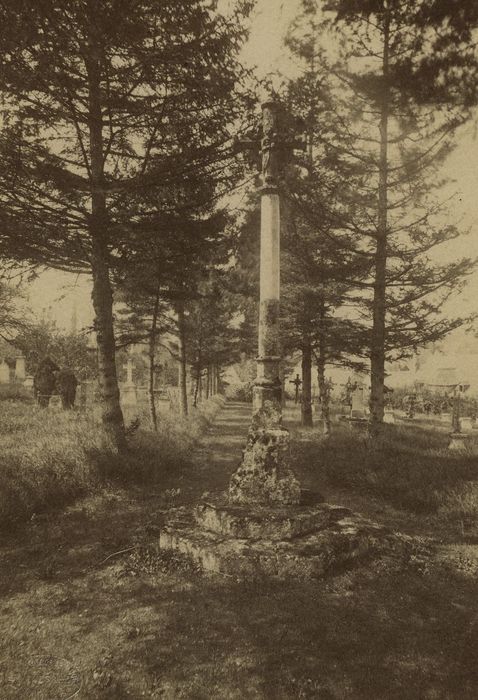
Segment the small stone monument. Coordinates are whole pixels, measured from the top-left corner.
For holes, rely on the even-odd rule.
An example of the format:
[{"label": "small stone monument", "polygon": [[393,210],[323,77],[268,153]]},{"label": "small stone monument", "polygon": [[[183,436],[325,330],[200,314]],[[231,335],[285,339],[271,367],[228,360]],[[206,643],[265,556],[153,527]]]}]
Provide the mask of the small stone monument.
[{"label": "small stone monument", "polygon": [[23,355],[18,355],[15,360],[15,380],[23,382],[26,377],[26,373],[25,358]]},{"label": "small stone monument", "polygon": [[23,382],[23,386],[28,389],[33,390],[34,382],[34,377],[31,375],[27,375],[24,380]]},{"label": "small stone monument", "polygon": [[468,389],[469,385],[461,385],[459,384],[454,387],[452,409],[453,407],[452,420],[452,432],[450,435],[450,442],[448,446],[449,450],[457,452],[466,452],[470,449],[472,442],[472,434],[463,432],[461,413],[461,403],[462,393]]},{"label": "small stone monument", "polygon": [[351,396],[351,407],[350,414],[348,421],[351,428],[357,429],[360,431],[364,430],[368,425],[368,419],[366,415],[366,408],[364,398],[364,386],[357,384],[353,390]]},{"label": "small stone monument", "polygon": [[350,418],[365,418],[364,386],[358,386],[354,390],[351,397],[352,402],[351,407]]},{"label": "small stone monument", "polygon": [[384,423],[389,424],[395,424],[395,416],[394,412],[391,408],[387,408],[384,412]]},{"label": "small stone monument", "polygon": [[471,447],[473,437],[471,433],[461,433],[451,433],[449,437],[450,437],[450,441],[448,445],[448,450],[456,452],[463,452],[465,453],[469,451]]},{"label": "small stone monument", "polygon": [[133,380],[133,368],[134,368],[132,359],[129,357],[127,363],[123,367],[126,371],[127,374],[125,382],[121,389],[121,395],[122,403],[126,406],[137,406],[137,392],[136,387]]},{"label": "small stone monument", "polygon": [[4,359],[0,364],[0,384],[8,384],[10,381],[10,370],[8,365],[5,361]]},{"label": "small stone monument", "polygon": [[59,394],[52,394],[50,398],[49,397],[48,407],[49,409],[58,410],[62,408],[61,398]]}]

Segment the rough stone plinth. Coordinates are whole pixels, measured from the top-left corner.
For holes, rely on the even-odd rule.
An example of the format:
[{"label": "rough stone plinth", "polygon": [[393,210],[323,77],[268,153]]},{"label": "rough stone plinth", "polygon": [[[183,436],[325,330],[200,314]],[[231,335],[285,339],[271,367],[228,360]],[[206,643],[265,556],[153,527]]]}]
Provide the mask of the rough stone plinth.
[{"label": "rough stone plinth", "polygon": [[300,505],[281,507],[255,506],[253,509],[247,506],[235,505],[219,500],[215,502],[205,502],[198,505],[194,513],[195,519],[200,528],[223,536],[241,539],[255,539],[288,540],[309,534],[325,527],[350,513],[348,509],[328,504],[306,507]]},{"label": "rough stone plinth", "polygon": [[241,463],[231,478],[229,489],[229,501],[233,503],[254,504],[298,504],[300,500],[300,485],[290,468],[290,433],[282,427],[280,406],[272,401],[266,401],[264,407],[254,413]]},{"label": "rough stone plinth", "polygon": [[193,558],[206,570],[242,578],[270,576],[286,579],[314,579],[377,551],[404,546],[403,538],[399,539],[385,528],[354,514],[347,509],[327,504],[280,509],[250,507],[249,509],[231,506],[225,503],[204,503],[193,509],[179,509],[163,528],[160,535],[160,548],[177,550]]}]

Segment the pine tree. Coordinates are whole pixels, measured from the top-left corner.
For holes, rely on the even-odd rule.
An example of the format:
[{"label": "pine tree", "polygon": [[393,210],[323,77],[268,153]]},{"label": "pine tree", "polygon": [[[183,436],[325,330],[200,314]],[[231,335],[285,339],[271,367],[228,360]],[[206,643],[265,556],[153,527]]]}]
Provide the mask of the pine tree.
[{"label": "pine tree", "polygon": [[[200,218],[166,216],[157,212],[155,216],[148,219],[148,228],[144,228],[146,219],[142,219],[141,230],[131,255],[125,254],[118,266],[116,281],[119,291],[119,298],[126,305],[121,315],[121,335],[120,344],[147,342],[149,358],[149,393],[152,423],[157,430],[157,418],[154,399],[154,383],[156,348],[160,336],[168,333],[178,336],[179,342],[177,359],[181,366],[181,381],[179,385],[181,399],[180,408],[182,413],[187,414],[187,397],[185,400],[185,354],[180,351],[186,344],[187,327],[182,315],[187,308],[190,300],[199,296],[198,286],[211,267],[225,260],[223,239],[226,220],[221,210]],[[179,316],[178,322],[173,318]]]},{"label": "pine tree", "polygon": [[0,88],[4,101],[5,127],[1,135],[0,214],[2,248],[6,256],[69,271],[82,271],[92,275],[104,427],[113,445],[122,450],[126,445],[116,372],[111,271],[119,254],[130,245],[131,210],[136,215],[140,199],[161,200],[163,188],[180,187],[185,180],[193,180],[205,169],[216,176],[216,184],[220,188],[225,161],[230,157],[227,147],[230,123],[240,124],[249,103],[238,77],[242,71],[236,57],[244,37],[243,20],[252,5],[246,0],[238,0],[229,18],[216,11],[215,4],[194,0],[83,0],[73,3],[62,0],[8,0],[1,5],[0,22],[2,29]]},{"label": "pine tree", "polygon": [[[424,37],[424,23],[427,16],[427,3],[392,0],[338,0],[327,5],[336,12],[334,22],[322,21],[319,2],[304,0],[302,20],[313,21],[318,34],[335,29],[335,55],[327,57],[319,53],[316,57],[317,69],[327,76],[331,110],[342,132],[330,132],[328,150],[336,152],[339,160],[351,166],[354,189],[346,191],[347,224],[360,233],[362,253],[373,256],[373,273],[369,282],[371,294],[367,295],[367,283],[361,285],[372,319],[370,338],[371,387],[371,428],[374,433],[383,419],[385,360],[395,352],[409,351],[452,329],[460,320],[443,318],[441,311],[443,303],[450,291],[471,268],[471,261],[463,260],[440,265],[433,258],[433,248],[460,234],[456,227],[442,224],[446,209],[439,186],[438,169],[451,149],[453,132],[466,116],[462,104],[439,85],[440,57],[429,61],[438,80],[425,82],[425,50],[438,40],[438,27],[432,23]],[[415,79],[403,80],[405,71]]]}]

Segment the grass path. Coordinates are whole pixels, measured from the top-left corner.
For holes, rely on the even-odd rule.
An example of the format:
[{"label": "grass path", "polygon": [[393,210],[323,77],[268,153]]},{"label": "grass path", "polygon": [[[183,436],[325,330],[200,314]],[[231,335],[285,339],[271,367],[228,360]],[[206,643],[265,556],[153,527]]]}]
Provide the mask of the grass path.
[{"label": "grass path", "polygon": [[367,700],[453,700],[478,698],[478,588],[476,576],[466,576],[432,560],[419,560],[405,571],[390,562],[379,562],[325,581],[285,585],[273,582],[245,583],[203,575],[181,559],[154,556],[143,544],[156,538],[158,523],[169,498],[180,504],[196,500],[202,492],[223,489],[239,459],[249,419],[249,407],[229,403],[205,437],[192,467],[186,473],[170,474],[159,492],[110,490],[85,500],[59,514],[33,520],[16,533],[2,537],[0,551],[0,698],[38,700],[153,698],[293,700],[305,698]]}]

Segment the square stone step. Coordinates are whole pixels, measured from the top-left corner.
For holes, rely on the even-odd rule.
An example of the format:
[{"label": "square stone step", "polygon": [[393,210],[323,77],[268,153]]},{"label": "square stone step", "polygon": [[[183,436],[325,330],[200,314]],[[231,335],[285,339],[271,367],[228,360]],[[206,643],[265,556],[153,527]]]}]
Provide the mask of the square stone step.
[{"label": "square stone step", "polygon": [[[285,580],[290,579],[313,579],[321,577],[330,571],[359,560],[366,555],[383,550],[401,549],[408,544],[406,538],[399,538],[387,529],[341,507],[323,504],[321,511],[322,517],[317,530],[282,539],[242,537],[231,536],[231,532],[241,532],[240,527],[249,527],[245,522],[224,520],[224,514],[216,520],[218,509],[205,508],[198,512],[191,509],[187,511],[182,510],[161,529],[159,543],[161,549],[175,550],[187,555],[200,564],[205,570],[241,578],[251,578],[270,576]],[[290,530],[285,517],[279,524],[279,529],[271,530],[273,535],[277,536],[280,528],[285,528],[287,536],[294,530],[298,531],[302,525],[294,526]],[[219,532],[203,528],[200,523],[203,516],[209,526],[212,519],[218,526]],[[318,510],[315,514],[319,523]]]},{"label": "square stone step", "polygon": [[350,514],[349,510],[343,507],[326,504],[321,504],[314,506],[242,506],[219,501],[220,502],[205,502],[198,505],[194,512],[195,520],[201,529],[227,537],[245,539],[288,540],[314,532],[324,528]]}]

